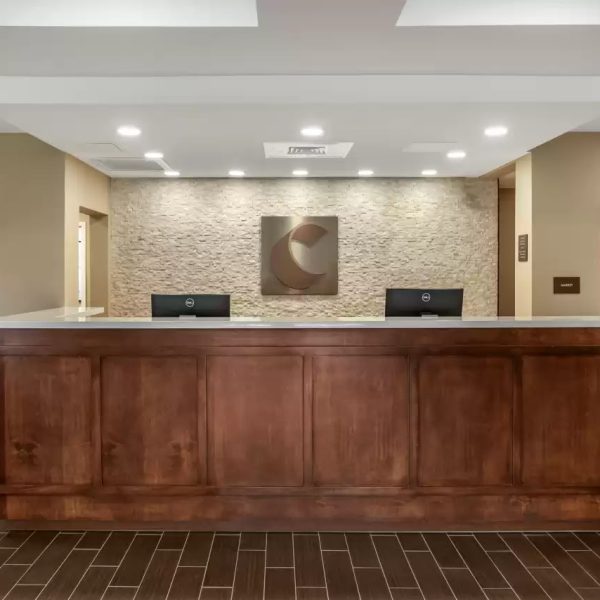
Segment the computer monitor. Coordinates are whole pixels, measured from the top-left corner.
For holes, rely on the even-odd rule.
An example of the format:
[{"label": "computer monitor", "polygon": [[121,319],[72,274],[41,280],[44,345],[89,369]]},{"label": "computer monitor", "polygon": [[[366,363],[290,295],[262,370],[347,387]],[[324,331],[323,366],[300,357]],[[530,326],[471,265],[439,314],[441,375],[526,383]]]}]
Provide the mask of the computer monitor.
[{"label": "computer monitor", "polygon": [[385,317],[416,317],[425,316],[462,317],[463,289],[387,289],[386,296]]},{"label": "computer monitor", "polygon": [[152,310],[152,317],[183,317],[187,316],[194,317],[230,317],[230,295],[207,295],[203,294],[175,295],[166,295],[152,294],[151,298]]}]

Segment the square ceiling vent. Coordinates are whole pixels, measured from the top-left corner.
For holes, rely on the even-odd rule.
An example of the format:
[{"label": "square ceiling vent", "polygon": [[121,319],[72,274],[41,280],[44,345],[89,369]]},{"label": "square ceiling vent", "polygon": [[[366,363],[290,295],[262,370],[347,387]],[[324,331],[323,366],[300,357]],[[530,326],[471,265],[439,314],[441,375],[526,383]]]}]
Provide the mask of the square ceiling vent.
[{"label": "square ceiling vent", "polygon": [[343,159],[347,157],[354,144],[351,142],[345,142],[329,144],[325,144],[300,142],[273,142],[264,144],[265,157],[269,159],[278,158],[286,158],[290,159],[299,158],[323,159],[332,158]]}]

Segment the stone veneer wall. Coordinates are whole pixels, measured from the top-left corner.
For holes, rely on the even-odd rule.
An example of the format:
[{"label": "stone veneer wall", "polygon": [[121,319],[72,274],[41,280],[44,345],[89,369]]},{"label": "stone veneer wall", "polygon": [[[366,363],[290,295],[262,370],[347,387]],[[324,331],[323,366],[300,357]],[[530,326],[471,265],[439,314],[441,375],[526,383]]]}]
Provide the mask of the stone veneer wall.
[{"label": "stone veneer wall", "polygon": [[[465,315],[495,315],[497,310],[497,275],[498,233],[497,186],[495,182],[465,179],[377,179],[185,180],[122,179],[111,182],[111,315],[138,316],[150,313],[150,293],[231,293],[233,315],[339,317],[382,315],[386,287],[465,286]],[[264,215],[339,216],[339,294],[335,296],[262,296],[260,289],[260,217]]]}]

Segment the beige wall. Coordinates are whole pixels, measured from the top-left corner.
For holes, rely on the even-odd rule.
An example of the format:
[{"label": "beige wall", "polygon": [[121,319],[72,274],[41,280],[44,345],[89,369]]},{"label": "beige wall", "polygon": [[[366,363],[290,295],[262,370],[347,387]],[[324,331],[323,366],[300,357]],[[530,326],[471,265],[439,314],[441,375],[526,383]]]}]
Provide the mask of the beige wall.
[{"label": "beige wall", "polygon": [[498,230],[499,258],[498,281],[499,292],[498,305],[498,316],[515,316],[515,310],[515,195],[515,189],[500,188],[499,193],[499,226]]},{"label": "beige wall", "polygon": [[[107,306],[107,274],[106,267],[102,265],[102,258],[97,257],[99,252],[107,265],[106,242],[99,238],[100,229],[93,224],[96,219],[102,220],[109,212],[109,194],[110,182],[109,178],[70,155],[66,155],[64,175],[65,185],[65,219],[64,223],[65,265],[65,276],[64,291],[65,305],[76,307],[78,300],[78,224],[80,211],[91,215],[88,244],[90,257],[89,283],[90,297],[87,304],[97,306]],[[93,305],[94,301],[103,303]],[[106,223],[104,229],[106,235]]]},{"label": "beige wall", "polygon": [[[115,315],[148,315],[150,293],[198,292],[233,293],[233,314],[274,316],[293,315],[309,316],[382,315],[385,287],[434,286],[465,286],[465,314],[494,315],[497,310],[497,184],[493,181],[454,179],[412,180],[323,180],[113,180],[111,196],[111,313]],[[339,219],[339,295],[330,297],[262,297],[260,290],[260,215],[337,215]]]},{"label": "beige wall", "polygon": [[[534,242],[533,283],[533,314],[538,315],[600,315],[600,133],[571,133],[560,137],[532,151],[533,163],[533,228]],[[553,276],[581,276],[581,295],[553,295]]]},{"label": "beige wall", "polygon": [[64,154],[27,134],[0,134],[0,315],[32,311],[62,306],[64,291]]},{"label": "beige wall", "polygon": [[[532,158],[531,154],[527,154],[516,162],[515,220],[515,315],[521,317],[529,317],[533,315],[532,294],[533,280],[532,267],[534,254],[532,221],[533,217],[533,193]],[[529,237],[529,260],[525,262],[518,262],[518,236],[526,233]]]}]

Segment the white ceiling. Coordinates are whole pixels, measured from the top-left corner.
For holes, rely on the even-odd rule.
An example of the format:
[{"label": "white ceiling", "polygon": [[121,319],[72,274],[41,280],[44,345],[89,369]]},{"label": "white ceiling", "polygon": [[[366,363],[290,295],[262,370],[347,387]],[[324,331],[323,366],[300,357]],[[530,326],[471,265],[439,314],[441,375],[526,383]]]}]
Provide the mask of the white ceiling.
[{"label": "white ceiling", "polygon": [[[122,27],[0,27],[0,119],[94,164],[88,144],[111,143],[119,145],[125,157],[141,157],[146,150],[162,150],[169,165],[187,176],[221,177],[231,168],[244,168],[251,177],[288,177],[293,166],[306,167],[316,176],[352,176],[358,168],[371,168],[380,176],[416,176],[425,168],[437,168],[440,175],[480,175],[514,159],[535,146],[600,117],[600,27],[560,25],[533,26],[395,27],[403,5],[403,0],[258,0],[258,27]],[[265,160],[262,143],[298,141],[300,127],[318,123],[326,129],[325,142],[355,142],[347,160],[312,161],[307,165],[288,160]],[[442,155],[412,155],[401,150],[414,142],[452,142],[469,153],[463,162],[451,163]],[[483,127],[499,123],[509,126],[510,134],[503,140],[489,140],[482,135]],[[121,124],[139,124],[144,134],[135,140],[121,140],[114,131]],[[539,7],[541,0],[518,0],[522,9]],[[450,3],[460,13],[470,2],[456,0]],[[409,0],[409,7],[431,0]],[[133,0],[120,0],[129,7]],[[9,0],[0,0],[5,10]]]}]

